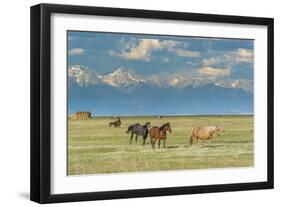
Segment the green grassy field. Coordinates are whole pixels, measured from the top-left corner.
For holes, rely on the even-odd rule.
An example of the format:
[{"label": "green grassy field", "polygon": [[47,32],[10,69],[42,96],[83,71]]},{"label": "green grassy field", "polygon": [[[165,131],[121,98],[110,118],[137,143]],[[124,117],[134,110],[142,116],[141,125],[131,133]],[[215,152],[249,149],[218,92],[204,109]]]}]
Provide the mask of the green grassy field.
[{"label": "green grassy field", "polygon": [[[95,117],[91,120],[71,121],[68,122],[68,175],[96,174],[101,173],[133,172],[179,170],[188,169],[224,168],[229,167],[246,167],[253,166],[254,162],[253,157],[253,116],[189,116],[179,117],[164,117],[160,119],[156,117],[121,117],[122,123],[121,128],[108,127],[108,123],[113,119]],[[171,122],[172,133],[167,135],[166,148],[152,149],[150,144],[142,145],[142,137],[139,137],[137,143],[134,142],[129,146],[129,134],[125,133],[129,125],[136,123],[144,124],[146,121],[150,121],[152,126],[158,125],[159,126],[166,122]],[[198,145],[189,146],[189,138],[192,127],[199,126],[207,126],[209,125],[217,125],[223,127],[223,131],[220,137],[214,137],[211,145],[202,146]],[[149,136],[146,141],[149,143]]]}]

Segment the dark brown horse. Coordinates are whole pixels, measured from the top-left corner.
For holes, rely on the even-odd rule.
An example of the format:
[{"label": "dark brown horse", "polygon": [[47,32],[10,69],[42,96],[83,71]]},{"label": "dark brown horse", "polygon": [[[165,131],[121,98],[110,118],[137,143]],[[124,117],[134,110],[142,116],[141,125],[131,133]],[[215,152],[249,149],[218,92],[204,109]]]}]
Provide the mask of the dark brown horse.
[{"label": "dark brown horse", "polygon": [[166,123],[161,126],[162,127],[155,126],[150,129],[150,139],[152,147],[153,148],[155,148],[155,143],[158,139],[158,150],[160,147],[161,141],[163,138],[163,144],[165,149],[166,138],[167,134],[166,133],[168,130],[170,134],[172,131],[170,125],[170,123]]},{"label": "dark brown horse", "polygon": [[114,121],[109,123],[109,127],[111,127],[113,125],[115,127],[120,127],[121,125],[121,121],[119,117],[118,120]]}]

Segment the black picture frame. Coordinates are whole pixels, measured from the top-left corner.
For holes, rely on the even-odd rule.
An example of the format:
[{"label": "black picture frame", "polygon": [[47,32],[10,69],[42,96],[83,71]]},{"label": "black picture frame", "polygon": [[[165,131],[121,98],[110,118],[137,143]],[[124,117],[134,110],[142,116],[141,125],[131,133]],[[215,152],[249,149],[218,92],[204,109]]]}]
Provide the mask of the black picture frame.
[{"label": "black picture frame", "polygon": [[[31,34],[30,38],[31,46],[31,55],[30,59],[31,65],[31,144],[30,159],[31,163],[30,176],[30,200],[40,203],[47,203],[62,202],[95,200],[129,198],[153,196],[160,196],[188,194],[250,190],[263,189],[272,189],[274,186],[274,150],[273,144],[274,128],[274,107],[273,103],[274,87],[274,74],[273,70],[274,56],[273,52],[274,36],[274,20],[270,18],[203,14],[161,11],[143,10],[81,6],[47,4],[40,4],[31,7]],[[146,18],[154,19],[175,20],[201,22],[214,23],[226,23],[256,25],[262,25],[267,26],[268,41],[267,56],[268,61],[267,66],[267,75],[268,73],[267,88],[268,95],[267,100],[268,106],[267,110],[268,114],[267,121],[267,181],[263,182],[255,182],[231,184],[226,184],[195,186],[159,188],[113,191],[66,194],[50,194],[51,185],[50,180],[51,161],[50,156],[51,145],[50,141],[51,119],[50,109],[51,105],[51,90],[50,51],[50,35],[51,29],[50,16],[54,13],[59,13],[123,17]]]}]

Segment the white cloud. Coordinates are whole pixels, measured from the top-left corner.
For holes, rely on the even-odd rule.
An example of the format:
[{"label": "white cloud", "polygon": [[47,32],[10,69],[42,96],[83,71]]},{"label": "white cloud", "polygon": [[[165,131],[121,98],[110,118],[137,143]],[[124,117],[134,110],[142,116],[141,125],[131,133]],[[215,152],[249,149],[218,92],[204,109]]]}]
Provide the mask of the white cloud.
[{"label": "white cloud", "polygon": [[209,58],[205,58],[202,60],[202,64],[205,66],[208,66],[222,63],[226,63],[231,64],[233,61],[233,57],[231,55],[227,54],[224,55],[218,56],[217,56]]},{"label": "white cloud", "polygon": [[178,47],[181,46],[181,43],[177,41],[169,40],[161,40],[163,41],[156,39],[140,39],[137,44],[132,44],[122,41],[121,43],[123,44],[125,49],[119,53],[113,52],[115,51],[110,51],[109,55],[117,55],[125,59],[130,60],[137,60],[150,61],[152,52],[154,51],[165,50],[176,53],[178,56],[191,57],[197,57],[201,54],[200,53],[196,51],[189,51]]},{"label": "white cloud", "polygon": [[148,61],[150,60],[151,54],[153,50],[158,50],[162,49],[162,45],[161,45],[159,40],[155,39],[141,39],[139,43],[136,47],[131,48],[128,52],[123,52],[119,55],[122,57],[128,60],[133,60],[137,59],[141,60]]},{"label": "white cloud", "polygon": [[205,75],[216,78],[220,77],[229,76],[231,74],[231,70],[228,68],[217,68],[206,66],[203,67],[198,69],[198,73],[204,75]]},{"label": "white cloud", "polygon": [[160,42],[162,46],[162,48],[168,49],[176,47],[180,45],[181,43],[177,41],[171,40],[162,40],[164,41],[160,41]]},{"label": "white cloud", "polygon": [[159,60],[163,63],[169,63],[170,62],[170,58],[168,57],[161,56],[160,58],[159,56]]},{"label": "white cloud", "polygon": [[70,55],[82,55],[84,53],[84,49],[82,48],[73,48],[69,50],[68,53]]},{"label": "white cloud", "polygon": [[193,61],[188,61],[184,63],[187,65],[194,66],[198,65],[197,64],[197,62]]},{"label": "white cloud", "polygon": [[236,53],[236,61],[239,62],[244,62],[249,63],[253,62],[254,56],[253,50],[246,49],[242,48],[239,48]]},{"label": "white cloud", "polygon": [[175,52],[178,56],[187,57],[199,57],[200,55],[201,54],[197,51],[191,51],[179,48],[173,48],[171,51]]},{"label": "white cloud", "polygon": [[226,54],[208,58],[204,58],[201,63],[205,66],[209,66],[218,64],[222,64],[230,66],[235,64],[242,63],[253,63],[254,55],[253,50],[241,48],[240,48],[235,51],[227,52]]}]

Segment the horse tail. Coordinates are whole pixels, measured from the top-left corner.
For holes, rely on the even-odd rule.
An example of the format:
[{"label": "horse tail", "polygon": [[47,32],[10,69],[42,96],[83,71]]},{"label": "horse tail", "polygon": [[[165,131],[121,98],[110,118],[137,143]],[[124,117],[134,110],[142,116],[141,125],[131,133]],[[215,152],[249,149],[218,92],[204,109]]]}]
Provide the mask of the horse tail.
[{"label": "horse tail", "polygon": [[129,133],[132,129],[132,126],[133,125],[129,126],[127,132],[125,133]]},{"label": "horse tail", "polygon": [[191,146],[192,145],[194,140],[193,141],[194,135],[193,137],[194,133],[194,129],[195,131],[194,127],[191,132],[190,138],[189,142]]}]

